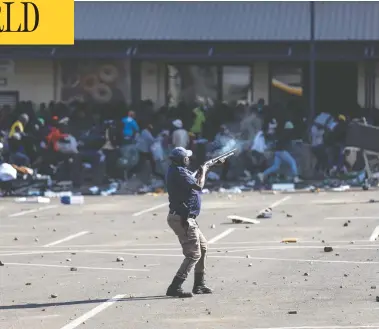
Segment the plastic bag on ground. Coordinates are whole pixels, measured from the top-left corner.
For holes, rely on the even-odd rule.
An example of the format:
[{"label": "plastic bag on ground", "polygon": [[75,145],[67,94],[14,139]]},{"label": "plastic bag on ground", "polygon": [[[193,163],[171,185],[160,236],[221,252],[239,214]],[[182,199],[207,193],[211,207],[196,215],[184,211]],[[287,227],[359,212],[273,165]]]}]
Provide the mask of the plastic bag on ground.
[{"label": "plastic bag on ground", "polygon": [[17,178],[17,170],[11,165],[7,163],[2,163],[0,166],[0,181],[8,181],[13,180]]}]

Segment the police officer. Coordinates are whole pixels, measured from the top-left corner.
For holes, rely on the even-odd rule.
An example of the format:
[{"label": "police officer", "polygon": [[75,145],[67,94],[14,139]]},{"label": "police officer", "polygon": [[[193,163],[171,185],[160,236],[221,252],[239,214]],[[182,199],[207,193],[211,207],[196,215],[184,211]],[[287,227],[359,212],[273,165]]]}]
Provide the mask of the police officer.
[{"label": "police officer", "polygon": [[204,277],[206,268],[205,263],[207,248],[207,242],[198,225],[196,219],[200,213],[201,204],[200,193],[204,186],[206,174],[209,168],[205,165],[201,166],[196,175],[187,169],[193,152],[182,147],[177,147],[172,150],[170,157],[172,162],[168,169],[166,177],[166,181],[169,198],[169,213],[167,218],[168,224],[177,236],[182,247],[185,258],[171,284],[168,288],[166,295],[168,296],[184,298],[194,296],[189,292],[184,292],[182,288],[183,283],[192,269],[194,267],[195,277],[192,293],[196,294],[208,294],[213,293],[211,289],[205,285]]}]

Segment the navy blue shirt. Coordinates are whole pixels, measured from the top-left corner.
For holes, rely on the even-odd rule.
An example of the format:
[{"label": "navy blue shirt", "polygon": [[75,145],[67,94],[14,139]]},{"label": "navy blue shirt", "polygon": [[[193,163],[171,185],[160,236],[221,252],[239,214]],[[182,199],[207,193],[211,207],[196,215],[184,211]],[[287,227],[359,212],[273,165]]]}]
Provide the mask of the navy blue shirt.
[{"label": "navy blue shirt", "polygon": [[169,200],[169,206],[170,210],[177,212],[180,216],[187,217],[188,215],[192,215],[199,216],[201,207],[200,191],[197,191],[192,188],[193,184],[196,184],[196,179],[192,176],[192,172],[186,168],[180,166],[170,165],[167,172],[166,177],[166,184],[168,192]]}]

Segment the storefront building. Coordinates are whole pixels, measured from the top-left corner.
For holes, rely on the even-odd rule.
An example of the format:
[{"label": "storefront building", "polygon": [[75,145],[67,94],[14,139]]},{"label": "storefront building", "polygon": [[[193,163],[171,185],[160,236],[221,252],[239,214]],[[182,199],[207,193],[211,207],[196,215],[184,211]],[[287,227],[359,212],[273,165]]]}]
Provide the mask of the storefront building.
[{"label": "storefront building", "polygon": [[[316,112],[330,107],[336,111],[354,111],[357,105],[370,109],[379,108],[379,4],[375,2],[317,2],[313,5],[309,2],[176,2],[85,2],[75,3],[75,45],[62,47],[0,47],[0,105],[13,104],[17,101],[31,101],[36,104],[76,99],[104,103],[116,100],[136,105],[141,100],[151,100],[156,108],[166,105],[176,105],[180,101],[192,102],[198,98],[231,103],[242,102],[255,102],[262,97],[268,104],[281,103],[309,112],[310,91],[314,90]],[[311,60],[315,65],[315,75],[310,74]]]}]

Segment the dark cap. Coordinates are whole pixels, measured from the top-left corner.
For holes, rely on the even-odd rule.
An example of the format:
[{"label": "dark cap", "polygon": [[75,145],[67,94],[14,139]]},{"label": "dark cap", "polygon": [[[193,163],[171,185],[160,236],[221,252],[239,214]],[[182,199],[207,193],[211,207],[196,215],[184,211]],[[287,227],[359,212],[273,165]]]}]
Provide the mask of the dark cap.
[{"label": "dark cap", "polygon": [[181,147],[176,147],[171,151],[170,158],[178,159],[182,159],[186,157],[191,157],[193,153],[191,150],[186,150],[185,148]]}]

